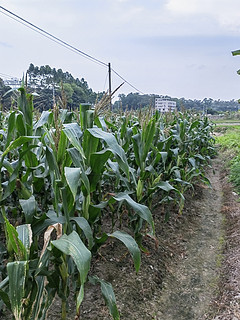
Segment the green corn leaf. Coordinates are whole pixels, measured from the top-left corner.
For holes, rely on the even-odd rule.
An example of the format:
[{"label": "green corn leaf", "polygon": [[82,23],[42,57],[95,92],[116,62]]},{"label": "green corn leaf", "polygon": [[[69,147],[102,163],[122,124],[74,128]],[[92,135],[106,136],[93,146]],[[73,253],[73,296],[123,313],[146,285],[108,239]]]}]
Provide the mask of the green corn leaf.
[{"label": "green corn leaf", "polygon": [[91,154],[96,152],[99,144],[99,139],[90,134],[89,131],[85,130],[84,132],[83,141],[82,145],[86,159],[87,164],[88,166],[90,162],[90,158]]},{"label": "green corn leaf", "polygon": [[126,193],[120,193],[113,197],[116,201],[122,202],[123,201],[127,202],[128,205],[144,220],[148,222],[152,229],[153,233],[155,233],[154,221],[153,220],[151,212],[147,206],[140,204],[136,202]]},{"label": "green corn leaf", "polygon": [[[87,194],[84,193],[84,195],[90,194],[90,183],[87,175],[86,174],[84,169],[83,168],[83,162],[79,152],[76,148],[71,148],[67,150],[70,156],[75,167],[79,167],[81,170],[81,180],[83,183],[85,187]],[[82,190],[83,192],[85,191],[83,190]]]},{"label": "green corn leaf", "polygon": [[54,152],[50,147],[46,146],[46,158],[50,169],[52,173],[55,173],[55,178],[60,181],[61,177],[58,166],[55,154]]},{"label": "green corn leaf", "polygon": [[169,192],[173,190],[176,190],[169,182],[165,181],[161,181],[157,183],[153,188],[149,188],[150,190],[161,189],[167,192]]},{"label": "green corn leaf", "polygon": [[139,179],[138,182],[136,192],[138,202],[139,201],[141,200],[143,192],[143,183],[141,179]]},{"label": "green corn leaf", "polygon": [[90,163],[91,167],[94,172],[101,172],[103,167],[109,158],[112,153],[112,150],[110,149],[105,149],[98,152],[92,153],[90,159]]},{"label": "green corn leaf", "polygon": [[95,137],[104,140],[108,146],[108,149],[115,155],[117,162],[118,160],[119,165],[123,171],[124,171],[128,178],[129,174],[129,167],[125,153],[121,146],[118,143],[115,137],[112,133],[106,132],[102,130],[99,128],[89,128],[91,129],[86,129]]},{"label": "green corn leaf", "polygon": [[[26,167],[30,168],[35,167],[39,166],[38,165],[38,160],[36,154],[31,151],[29,151],[26,153],[24,158]],[[37,146],[31,146],[27,149],[30,149],[35,147]]]},{"label": "green corn leaf", "polygon": [[23,118],[23,114],[21,113],[19,113],[16,118],[16,126],[19,136],[23,136],[27,135],[27,132],[25,123]]},{"label": "green corn leaf", "polygon": [[124,232],[120,231],[115,231],[114,233],[110,234],[107,235],[110,237],[112,237],[117,239],[124,243],[124,244],[128,249],[133,259],[136,272],[138,272],[140,267],[141,259],[140,249],[139,248],[136,242],[132,236]]},{"label": "green corn leaf", "polygon": [[117,308],[115,295],[111,284],[101,279],[100,279],[96,276],[91,276],[93,277],[89,277],[89,281],[93,284],[96,285],[98,282],[101,286],[101,291],[104,298],[105,302],[109,309],[109,311],[112,316],[114,320],[120,320],[120,316]]},{"label": "green corn leaf", "polygon": [[91,250],[93,246],[93,233],[91,228],[88,222],[85,218],[81,217],[73,217],[69,219],[71,220],[69,221],[74,221],[80,228],[83,232],[88,241],[89,249]]},{"label": "green corn leaf", "polygon": [[86,158],[84,154],[84,152],[80,143],[80,139],[82,136],[82,132],[78,124],[76,123],[72,123],[68,124],[64,124],[64,128],[63,131],[72,145],[78,150],[80,154],[83,158],[84,159]]},{"label": "green corn leaf", "polygon": [[82,130],[84,130],[93,126],[93,120],[94,110],[91,110],[91,105],[86,103],[82,103],[81,105],[80,103],[80,118],[81,126]]},{"label": "green corn leaf", "polygon": [[19,238],[18,236],[18,232],[16,230],[10,223],[7,219],[5,216],[4,219],[6,224],[6,228],[8,236],[8,246],[9,250],[11,247],[15,254],[18,260],[21,260],[26,259],[27,255],[26,250],[22,242]]},{"label": "green corn leaf", "polygon": [[140,167],[143,165],[141,162],[143,152],[141,142],[141,137],[140,133],[138,133],[134,135],[133,134],[132,139],[133,145],[135,158],[136,164],[137,164],[139,168]]},{"label": "green corn leaf", "polygon": [[11,304],[10,302],[8,293],[6,291],[6,287],[8,287],[9,283],[9,278],[8,276],[3,280],[1,281],[0,286],[0,297],[9,310],[11,310]]},{"label": "green corn leaf", "polygon": [[20,137],[13,141],[6,149],[3,153],[2,156],[2,160],[3,162],[3,158],[7,155],[6,154],[15,149],[23,145],[24,143],[32,141],[33,139],[40,138],[39,136],[20,136]]},{"label": "green corn leaf", "polygon": [[200,121],[196,120],[198,121],[195,121],[193,122],[188,130],[188,132],[191,132],[192,130],[200,125]]},{"label": "green corn leaf", "polygon": [[27,94],[25,88],[22,87],[18,89],[20,92],[20,96],[18,100],[19,110],[23,113],[27,127],[28,132],[26,133],[29,135],[33,134],[32,133],[33,125],[32,127],[33,115],[33,97],[31,94]]},{"label": "green corn leaf", "polygon": [[108,130],[105,120],[103,117],[95,117],[94,121],[97,126],[103,130],[106,131]]},{"label": "green corn leaf", "polygon": [[9,278],[8,275],[5,279],[0,282],[0,290],[4,289],[7,285],[8,287],[9,282]]},{"label": "green corn leaf", "polygon": [[12,174],[14,170],[14,169],[12,165],[9,161],[5,160],[4,160],[2,165],[4,166],[2,167],[5,167],[9,174]]},{"label": "green corn leaf", "polygon": [[191,157],[191,158],[188,159],[188,160],[191,164],[193,167],[194,168],[196,168],[196,163],[195,159]]},{"label": "green corn leaf", "polygon": [[8,294],[7,292],[1,289],[0,290],[0,297],[1,299],[9,310],[11,311],[11,305]]},{"label": "green corn leaf", "polygon": [[149,151],[154,138],[155,133],[156,129],[156,124],[154,120],[151,120],[147,125],[144,129],[142,134],[143,150],[143,156],[141,160],[142,161],[146,161],[147,155]]},{"label": "green corn leaf", "polygon": [[22,311],[23,311],[22,307],[24,295],[25,282],[26,278],[27,266],[27,261],[14,261],[16,262],[11,262],[7,264],[7,269],[9,280],[9,299],[11,303],[11,309],[14,315],[16,320],[21,320],[22,318]]},{"label": "green corn leaf", "polygon": [[60,138],[58,145],[57,156],[57,161],[58,163],[62,163],[65,157],[66,152],[67,144],[68,143],[67,138],[63,131],[61,131]]},{"label": "green corn leaf", "polygon": [[9,146],[10,142],[14,139],[12,139],[16,123],[15,120],[15,116],[16,112],[12,112],[9,117],[8,120],[8,126],[7,137],[5,147],[5,149]]},{"label": "green corn leaf", "polygon": [[240,55],[240,50],[239,50],[232,51],[232,54],[233,56]]},{"label": "green corn leaf", "polygon": [[165,151],[161,152],[160,152],[162,159],[164,167],[165,170],[166,161],[168,156],[168,152],[163,152]]},{"label": "green corn leaf", "polygon": [[26,223],[32,223],[33,218],[36,212],[36,204],[35,197],[32,195],[29,199],[25,200],[26,199],[19,199],[19,202],[21,206],[25,217]]},{"label": "green corn leaf", "polygon": [[34,130],[36,130],[40,127],[41,127],[47,123],[50,115],[51,115],[53,114],[49,111],[43,111],[39,120],[35,123],[34,128]]},{"label": "green corn leaf", "polygon": [[82,159],[81,156],[79,152],[76,148],[72,147],[74,148],[68,148],[67,151],[69,154],[75,167],[81,167],[83,162],[82,163]]},{"label": "green corn leaf", "polygon": [[25,225],[20,225],[16,227],[16,232],[17,230],[19,240],[22,242],[26,250],[27,255],[27,259],[29,259],[30,252],[30,248],[32,243],[32,233],[31,224],[23,224]]},{"label": "green corn leaf", "polygon": [[80,291],[77,298],[77,310],[78,310],[83,299],[84,295],[84,283],[86,282],[86,278],[90,268],[91,254],[91,253],[86,247],[82,241],[77,233],[78,232],[73,231],[71,234],[67,235],[63,235],[59,240],[55,240],[51,242],[53,246],[54,246],[59,249],[59,250],[65,254],[70,255],[73,259],[76,265],[80,275],[81,284]]},{"label": "green corn leaf", "polygon": [[96,188],[97,185],[101,179],[102,169],[103,171],[104,166],[112,153],[112,151],[108,149],[104,149],[99,152],[92,153],[90,157],[90,165],[92,169],[92,172],[90,176],[91,192],[93,192]]},{"label": "green corn leaf", "polygon": [[80,168],[66,167],[64,168],[64,172],[66,179],[67,183],[73,195],[75,201],[76,196],[77,192],[77,190],[80,184],[81,170]]}]

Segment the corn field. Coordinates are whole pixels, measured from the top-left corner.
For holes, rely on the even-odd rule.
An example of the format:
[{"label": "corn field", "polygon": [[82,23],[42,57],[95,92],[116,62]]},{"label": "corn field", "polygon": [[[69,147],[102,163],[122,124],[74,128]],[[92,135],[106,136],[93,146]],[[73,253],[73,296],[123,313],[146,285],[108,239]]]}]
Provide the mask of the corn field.
[{"label": "corn field", "polygon": [[[138,273],[141,262],[141,252],[145,250],[141,241],[147,233],[154,239],[155,235],[154,217],[152,211],[154,207],[174,203],[182,214],[185,192],[199,180],[210,183],[204,174],[204,168],[210,164],[210,159],[214,154],[214,141],[211,136],[212,127],[207,118],[183,113],[163,116],[157,113],[152,116],[150,112],[135,114],[111,114],[84,104],[76,112],[54,106],[53,110],[43,111],[41,115],[34,112],[33,98],[23,87],[19,89],[18,108],[7,113],[1,113],[0,144],[0,203],[1,207],[0,220],[1,235],[0,252],[1,257],[0,264],[0,307],[9,309],[15,319],[46,319],[48,310],[53,302],[56,295],[61,299],[61,319],[67,319],[68,302],[70,290],[73,290],[76,304],[76,319],[80,319],[80,310],[84,295],[85,284],[100,285],[105,302],[113,319],[120,319],[117,304],[111,284],[89,273],[93,257],[97,255],[100,248],[108,241],[113,238],[123,243],[132,258],[134,268]],[[170,216],[166,211],[165,220],[169,220]]]}]

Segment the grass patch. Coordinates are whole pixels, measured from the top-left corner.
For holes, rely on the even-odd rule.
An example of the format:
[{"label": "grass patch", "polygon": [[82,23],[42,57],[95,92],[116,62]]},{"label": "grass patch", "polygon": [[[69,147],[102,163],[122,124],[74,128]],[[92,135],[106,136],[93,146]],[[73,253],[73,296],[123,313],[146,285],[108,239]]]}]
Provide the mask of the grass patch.
[{"label": "grass patch", "polygon": [[240,156],[238,156],[234,158],[231,165],[230,178],[230,180],[234,185],[238,194],[240,194]]},{"label": "grass patch", "polygon": [[236,126],[232,127],[232,126],[229,128],[224,127],[224,130],[214,130],[217,132],[221,131],[220,132],[224,134],[215,137],[215,142],[221,146],[221,149],[229,149],[233,152],[237,154],[239,153],[240,149],[240,127],[238,126]]},{"label": "grass patch", "polygon": [[226,129],[226,130],[221,131],[222,135],[216,137],[215,139],[216,143],[220,145],[220,151],[223,152],[227,160],[227,164],[230,168],[230,180],[236,188],[236,193],[237,191],[240,195],[240,127],[236,126],[235,127],[231,127]]},{"label": "grass patch", "polygon": [[227,119],[219,119],[215,120],[212,120],[212,122],[218,124],[224,123],[228,123],[239,124],[240,126],[240,121],[239,119],[235,120]]}]

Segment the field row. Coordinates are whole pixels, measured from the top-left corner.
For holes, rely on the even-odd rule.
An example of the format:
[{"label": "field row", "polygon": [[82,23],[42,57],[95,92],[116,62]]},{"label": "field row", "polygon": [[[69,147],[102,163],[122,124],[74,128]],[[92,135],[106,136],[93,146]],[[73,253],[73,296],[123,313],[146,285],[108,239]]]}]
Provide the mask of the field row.
[{"label": "field row", "polygon": [[[154,206],[165,205],[172,202],[178,205],[180,215],[184,205],[184,194],[198,180],[210,183],[204,174],[204,168],[209,165],[210,158],[215,154],[214,141],[211,136],[212,127],[207,118],[186,114],[169,115],[151,114],[151,112],[139,113],[112,114],[105,111],[105,105],[100,104],[94,108],[86,104],[80,106],[80,110],[70,111],[54,106],[53,110],[44,111],[40,115],[33,109],[33,97],[26,93],[25,88],[19,88],[18,110],[13,110],[6,114],[1,114],[0,146],[1,186],[0,196],[1,208],[1,228],[4,235],[1,244],[1,253],[0,270],[1,274],[0,293],[2,309],[7,307],[16,319],[45,319],[47,311],[57,294],[62,301],[62,320],[67,318],[67,307],[70,289],[74,291],[76,302],[76,317],[80,319],[80,305],[84,298],[84,285],[88,281],[94,285],[99,284],[110,313],[115,320],[120,318],[111,284],[93,275],[88,276],[93,255],[97,255],[99,248],[112,238],[117,239],[125,245],[133,260],[136,273],[140,267],[143,235],[149,234],[154,240],[155,234],[154,218],[151,213]],[[169,212],[165,212],[164,221],[169,220]]]}]

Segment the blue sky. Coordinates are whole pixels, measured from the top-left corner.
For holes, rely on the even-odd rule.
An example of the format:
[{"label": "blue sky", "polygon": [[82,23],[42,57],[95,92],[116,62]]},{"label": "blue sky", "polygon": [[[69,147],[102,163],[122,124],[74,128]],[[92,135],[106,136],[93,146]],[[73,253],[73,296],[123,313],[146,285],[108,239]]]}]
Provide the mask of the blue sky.
[{"label": "blue sky", "polygon": [[[236,72],[240,67],[240,57],[232,57],[231,51],[240,48],[240,0],[234,0],[86,0],[0,0],[0,5],[89,54],[107,63],[111,62],[113,68],[122,76],[144,93],[167,94],[173,97],[182,97],[194,99],[202,99],[206,97],[216,99],[236,99],[240,97],[240,78]],[[101,91],[107,88],[107,69],[91,62],[49,40],[11,19],[0,12],[0,73],[20,77],[27,69],[30,63],[40,66],[48,64],[52,67],[61,68],[80,78],[84,77],[95,91]],[[134,89],[125,84],[118,93],[125,93],[134,92]],[[122,81],[113,74],[113,88],[118,86]]]}]

